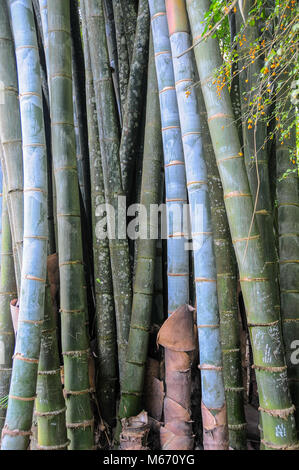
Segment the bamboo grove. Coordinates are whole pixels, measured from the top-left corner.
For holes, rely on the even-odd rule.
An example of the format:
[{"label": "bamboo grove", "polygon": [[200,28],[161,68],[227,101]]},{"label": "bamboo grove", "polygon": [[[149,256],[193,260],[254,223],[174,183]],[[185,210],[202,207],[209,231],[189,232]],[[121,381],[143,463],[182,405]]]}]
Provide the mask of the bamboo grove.
[{"label": "bamboo grove", "polygon": [[0,0],[0,405],[1,450],[9,450],[294,450],[299,448],[299,194],[298,167],[298,7],[295,1],[215,0]]}]

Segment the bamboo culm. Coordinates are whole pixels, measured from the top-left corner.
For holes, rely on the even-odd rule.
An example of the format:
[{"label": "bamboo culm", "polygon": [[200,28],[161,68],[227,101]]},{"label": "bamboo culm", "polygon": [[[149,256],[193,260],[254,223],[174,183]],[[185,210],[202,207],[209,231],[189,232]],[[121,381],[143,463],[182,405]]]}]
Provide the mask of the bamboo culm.
[{"label": "bamboo culm", "polygon": [[[264,438],[263,443],[267,449],[297,448],[297,441],[293,407],[288,390],[287,370],[283,348],[279,314],[276,303],[275,286],[265,261],[262,243],[256,222],[252,221],[253,203],[237,131],[234,121],[228,89],[224,86],[219,99],[216,87],[213,83],[215,74],[222,62],[217,38],[210,37],[195,46],[194,51],[208,117],[209,128],[223,186],[225,204],[239,269],[242,289],[250,332],[254,363],[258,386]],[[187,0],[188,15],[195,43],[204,34],[204,18],[209,10],[210,4],[209,0]]]},{"label": "bamboo culm", "polygon": [[142,112],[143,97],[142,88],[144,84],[145,75],[148,57],[149,17],[148,0],[140,0],[139,5],[133,54],[127,93],[120,146],[119,152],[122,175],[122,185],[126,196],[130,198],[133,181],[133,176],[136,165],[137,147],[138,137]]},{"label": "bamboo culm", "polygon": [[24,218],[23,183],[23,168],[22,145],[21,125],[19,104],[18,97],[18,83],[14,49],[7,8],[6,4],[6,0],[1,0],[0,6],[0,82],[4,88],[1,91],[2,99],[0,103],[0,137],[3,148],[3,166],[2,171],[7,175],[7,201],[11,222],[13,245],[16,263],[16,278],[19,293],[20,288],[20,280],[22,260],[23,242]]},{"label": "bamboo culm", "polygon": [[222,352],[223,371],[226,399],[229,436],[229,444],[232,449],[241,450],[246,449],[246,424],[244,412],[243,397],[244,393],[241,362],[240,339],[240,328],[238,316],[237,281],[237,265],[231,239],[223,197],[223,190],[209,132],[204,102],[201,89],[197,88],[201,119],[202,136],[204,149],[204,155],[207,167],[211,209],[211,213],[217,274],[217,287],[220,321],[220,332]]},{"label": "bamboo culm", "polygon": [[[49,276],[47,276],[47,282],[45,294],[45,310],[42,328],[41,346],[38,370],[37,389],[37,395],[35,405],[35,416],[37,420],[37,450],[66,450],[69,443],[67,439],[66,419],[65,415],[66,409],[62,389],[60,369],[60,361],[58,348],[57,335],[56,314],[51,295],[51,291],[49,283]],[[48,267],[58,268],[58,259],[56,254],[48,257],[49,260]]]},{"label": "bamboo culm", "polygon": [[[191,43],[186,9],[184,1],[180,0],[172,1],[166,0],[166,7],[173,61],[175,84],[179,110],[183,145],[186,167],[186,175],[189,200],[194,262],[194,279],[196,287],[198,339],[200,347],[200,361],[202,396],[203,442],[205,449],[224,450],[228,448],[228,440],[226,416],[226,406],[222,367],[219,314],[218,310],[216,265],[213,242],[207,172],[204,157],[203,143],[201,135],[201,128],[200,113],[195,90],[193,86],[195,82],[195,65],[193,59],[193,52],[183,55],[180,59],[176,58],[180,53],[190,47]],[[211,433],[210,425],[212,418],[217,424]]]},{"label": "bamboo culm", "polygon": [[102,218],[98,213],[98,207],[105,204],[105,194],[103,177],[102,160],[100,147],[95,97],[87,30],[85,6],[82,2],[81,9],[83,29],[86,84],[87,112],[88,129],[90,160],[91,188],[92,193],[93,245],[95,288],[96,320],[98,363],[99,370],[97,384],[97,394],[103,419],[110,425],[114,425],[116,412],[115,408],[117,377],[117,359],[116,336],[115,315],[109,245],[108,238],[102,239],[97,232],[97,227]]},{"label": "bamboo culm", "polygon": [[86,307],[86,293],[84,276],[78,180],[76,158],[74,124],[73,120],[70,23],[70,1],[48,0],[49,67],[51,94],[52,148],[57,198],[58,242],[60,283],[60,303],[62,338],[62,347],[64,363],[64,393],[67,407],[66,416],[66,423],[70,444],[68,448],[72,450],[87,450],[93,448],[93,418],[90,400],[90,394],[91,390],[88,370],[88,364],[90,352],[86,329],[86,325],[88,321]]},{"label": "bamboo culm", "polygon": [[[87,0],[86,5],[86,12],[89,42],[95,94],[103,171],[105,194],[105,201],[113,208],[112,213],[107,206],[107,221],[115,307],[120,381],[122,383],[124,365],[129,334],[132,298],[131,278],[128,243],[126,238],[119,235],[122,231],[126,216],[126,208],[125,199],[122,187],[119,154],[119,133],[116,104],[115,102],[107,46],[104,17],[102,3],[98,0]],[[118,227],[113,226],[115,220]],[[100,47],[101,55],[97,54]],[[116,229],[114,234],[112,228]]]},{"label": "bamboo culm", "polygon": [[5,184],[3,188],[2,225],[1,263],[0,292],[0,340],[2,355],[1,353],[0,374],[0,434],[4,426],[7,402],[9,391],[12,369],[12,359],[15,342],[15,337],[10,310],[10,302],[17,297],[16,284],[14,270],[14,261],[12,251],[12,242],[5,189]]},{"label": "bamboo culm", "polygon": [[152,38],[150,42],[150,53],[148,67],[148,75],[145,137],[140,204],[147,210],[147,220],[146,224],[147,230],[146,239],[143,239],[145,234],[141,234],[141,238],[136,241],[139,245],[137,259],[135,280],[133,290],[132,317],[127,351],[123,387],[119,410],[119,419],[138,415],[142,410],[142,401],[145,369],[148,352],[148,344],[153,300],[156,250],[156,239],[150,236],[149,231],[158,232],[158,226],[150,223],[150,211],[152,204],[159,204],[162,149],[161,124],[158,92]]},{"label": "bamboo culm", "polygon": [[48,235],[47,218],[47,166],[40,72],[36,33],[33,14],[32,5],[29,0],[9,0],[8,4],[10,9],[11,21],[16,53],[17,67],[19,82],[19,93],[23,146],[24,182],[24,240],[18,332],[14,356],[13,367],[5,425],[2,432],[2,450],[26,450],[28,445],[30,436],[37,379],[37,370],[40,350],[41,332],[41,326],[44,314],[44,305]]}]

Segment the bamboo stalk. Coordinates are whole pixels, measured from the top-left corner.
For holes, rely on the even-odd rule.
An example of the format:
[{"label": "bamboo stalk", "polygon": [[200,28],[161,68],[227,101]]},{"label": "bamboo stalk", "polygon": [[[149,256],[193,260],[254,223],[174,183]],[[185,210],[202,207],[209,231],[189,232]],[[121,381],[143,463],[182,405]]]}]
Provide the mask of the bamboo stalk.
[{"label": "bamboo stalk", "polygon": [[[244,149],[245,162],[250,188],[254,201],[257,195],[257,203],[255,209],[255,215],[261,236],[264,249],[266,262],[270,263],[273,273],[273,277],[276,281],[277,275],[277,257],[274,233],[272,207],[266,141],[267,143],[267,129],[266,122],[259,118],[251,127],[248,123],[249,116],[254,120],[250,113],[249,103],[254,100],[254,95],[259,96],[259,74],[263,65],[263,61],[262,57],[255,59],[242,71],[243,62],[242,55],[248,56],[251,45],[256,42],[259,35],[258,29],[256,25],[250,25],[249,13],[255,3],[251,0],[246,2],[243,7],[243,15],[246,21],[242,33],[246,38],[242,46],[239,46],[239,53],[240,57],[239,64],[239,82],[241,101],[242,125]],[[243,23],[239,10],[236,16],[238,30]],[[257,105],[255,103],[255,109],[258,114]]]},{"label": "bamboo stalk", "polygon": [[[125,233],[121,234],[123,225],[126,219],[125,209],[121,204],[124,198],[122,187],[119,157],[119,137],[116,107],[113,92],[113,87],[110,70],[105,31],[105,25],[102,4],[99,0],[87,0],[86,5],[86,10],[88,33],[95,94],[102,161],[106,204],[109,204],[108,211],[112,210],[113,214],[108,214],[107,220],[113,284],[117,332],[118,356],[120,376],[120,380],[122,384],[123,370],[129,333],[132,295],[128,243]],[[113,220],[118,224],[116,230],[113,234]],[[97,54],[100,48],[101,55]]]},{"label": "bamboo stalk", "polygon": [[7,194],[11,222],[13,243],[17,254],[16,259],[16,276],[18,291],[20,290],[20,277],[22,262],[24,213],[23,192],[23,174],[22,141],[20,114],[18,98],[18,84],[14,50],[6,6],[5,0],[1,0],[0,5],[0,72],[1,94],[2,103],[0,103],[0,136],[3,148],[4,163],[3,170],[7,176]]},{"label": "bamboo stalk", "polygon": [[126,40],[128,51],[128,56],[130,65],[131,65],[134,48],[134,43],[136,30],[137,14],[136,8],[136,4],[135,0],[121,0],[121,9],[123,17]]},{"label": "bamboo stalk", "polygon": [[120,146],[119,151],[122,175],[122,184],[125,194],[130,198],[134,172],[136,165],[136,156],[137,152],[136,147],[142,113],[143,94],[141,89],[143,88],[148,56],[149,20],[148,0],[141,0],[139,4],[133,54],[127,93]]},{"label": "bamboo stalk", "polygon": [[[237,130],[233,120],[232,110],[228,90],[224,86],[219,99],[216,87],[213,83],[215,74],[222,62],[216,38],[210,37],[196,45],[194,50],[208,116],[209,128],[223,186],[225,204],[239,268],[241,283],[250,331],[259,395],[265,446],[269,449],[288,448],[296,448],[297,442],[294,415],[294,411],[288,390],[287,375],[278,311],[275,305],[276,296],[274,284],[264,258],[262,243],[256,222],[252,222],[253,205],[243,157],[241,153]],[[209,0],[186,0],[194,44],[203,35],[205,14],[209,11]],[[278,434],[277,429],[283,430]]]},{"label": "bamboo stalk", "polygon": [[217,287],[220,321],[220,332],[226,401],[230,448],[238,450],[246,450],[246,425],[243,401],[244,392],[241,363],[240,342],[240,328],[238,316],[237,281],[237,267],[223,197],[223,190],[209,132],[206,113],[201,89],[197,87],[197,92],[201,113],[201,128],[204,150],[204,155],[207,167],[213,232],[214,246],[217,274]]},{"label": "bamboo stalk", "polygon": [[[281,305],[281,312],[283,331],[283,336],[285,347],[288,370],[288,376],[291,394],[296,410],[295,416],[298,431],[299,427],[299,367],[296,360],[292,360],[299,336],[299,216],[299,195],[298,170],[292,161],[296,146],[296,130],[294,125],[290,131],[289,137],[282,138],[278,134],[276,137],[276,160],[277,180],[276,184],[278,209],[279,251],[280,281]],[[277,101],[279,113],[287,112],[290,122],[295,122],[295,106],[291,104],[289,100],[283,104],[285,88],[284,85],[278,95]]]},{"label": "bamboo stalk", "polygon": [[[42,329],[41,347],[38,370],[37,389],[37,397],[35,403],[35,414],[37,421],[37,450],[67,450],[68,445],[65,414],[66,409],[62,391],[60,371],[60,364],[57,337],[56,314],[52,300],[48,274],[45,295],[45,311]],[[48,257],[48,269],[58,269],[58,259],[56,255]]]},{"label": "bamboo stalk", "polygon": [[112,0],[113,6],[114,19],[115,27],[117,48],[118,62],[119,86],[120,96],[121,112],[122,122],[125,112],[125,108],[130,72],[129,54],[126,40],[124,24],[121,6],[121,0]]},{"label": "bamboo stalk", "polygon": [[12,29],[15,45],[19,86],[19,93],[21,121],[23,142],[24,176],[24,243],[18,332],[14,356],[13,367],[5,425],[2,432],[2,449],[7,450],[26,449],[28,445],[31,426],[37,378],[37,370],[40,347],[41,325],[44,313],[44,303],[46,268],[47,242],[47,171],[41,83],[37,40],[31,1],[27,0],[9,0]]},{"label": "bamboo stalk", "polygon": [[[169,318],[175,312],[185,312],[184,304],[189,302],[189,252],[185,250],[184,227],[184,205],[187,201],[185,166],[179,115],[175,88],[168,29],[164,0],[149,0],[156,69],[159,93],[164,156],[167,218],[167,256],[168,300],[168,312]],[[178,364],[182,358],[180,353],[165,346],[166,379],[165,377],[167,395],[164,401],[164,418],[165,424],[160,433],[162,449],[192,449],[192,424],[188,423],[190,404],[191,380],[190,361],[186,353],[183,362],[185,367],[184,384],[182,384],[182,375],[178,372],[173,374],[172,371],[178,369]],[[183,439],[174,435],[171,429],[176,426],[183,427]],[[176,393],[181,391],[181,397]]]},{"label": "bamboo stalk", "polygon": [[[135,416],[142,411],[142,403],[145,369],[148,353],[148,345],[153,300],[156,248],[156,239],[150,236],[150,230],[158,231],[158,225],[151,220],[151,206],[159,203],[162,150],[161,127],[158,92],[152,40],[151,37],[149,51],[146,117],[144,144],[144,149],[140,203],[143,208],[147,211],[145,221],[143,216],[140,223],[140,237],[137,241],[138,247],[135,282],[134,281],[131,324],[127,351],[123,385],[119,410],[119,419]],[[144,232],[146,223],[146,238]]]},{"label": "bamboo stalk", "polygon": [[70,18],[69,0],[48,0],[49,63],[50,67],[51,101],[52,135],[52,148],[57,197],[58,243],[60,279],[60,296],[62,339],[62,344],[64,363],[65,398],[67,407],[66,420],[70,442],[69,449],[91,449],[93,445],[93,419],[90,400],[90,386],[88,370],[89,346],[86,331],[87,316],[82,247],[79,195],[74,132],[72,97]]},{"label": "bamboo stalk", "polygon": [[1,346],[0,365],[0,397],[1,401],[0,408],[0,433],[1,433],[5,423],[6,410],[12,371],[12,359],[15,342],[15,338],[10,309],[10,302],[17,296],[17,292],[14,271],[14,263],[12,251],[12,242],[5,190],[4,186],[3,196],[2,219],[2,232],[1,255],[1,267],[0,290],[0,342]]},{"label": "bamboo stalk", "polygon": [[88,38],[88,32],[86,28],[86,14],[84,2],[81,6],[81,13],[83,20],[83,30],[86,85],[88,131],[89,140],[92,208],[93,245],[96,313],[97,336],[98,368],[97,394],[100,405],[102,417],[110,426],[114,426],[116,399],[117,371],[117,357],[114,300],[109,248],[109,240],[97,236],[97,224],[101,221],[97,209],[100,205],[105,204],[105,196],[102,165],[97,118],[96,105]]},{"label": "bamboo stalk", "polygon": [[[207,172],[204,157],[203,142],[201,136],[201,123],[198,102],[194,87],[195,79],[195,66],[193,60],[193,52],[184,55],[179,59],[175,59],[179,54],[189,48],[191,43],[187,14],[184,1],[180,0],[166,0],[166,9],[173,60],[175,86],[177,95],[186,168],[187,189],[189,197],[194,263],[194,275],[196,291],[198,338],[200,349],[200,361],[202,396],[203,441],[205,449],[224,450],[228,448],[228,437],[225,394],[222,367],[219,314],[218,310],[216,265],[213,242]],[[211,430],[211,422],[215,421],[215,428]],[[198,216],[202,208],[202,217]]]}]

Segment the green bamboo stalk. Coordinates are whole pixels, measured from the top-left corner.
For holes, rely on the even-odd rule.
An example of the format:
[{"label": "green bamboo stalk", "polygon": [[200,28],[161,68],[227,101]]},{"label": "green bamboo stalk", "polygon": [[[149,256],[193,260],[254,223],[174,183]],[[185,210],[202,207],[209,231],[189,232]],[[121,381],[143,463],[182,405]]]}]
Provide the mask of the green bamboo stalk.
[{"label": "green bamboo stalk", "polygon": [[146,119],[144,142],[144,150],[140,204],[147,212],[146,219],[141,221],[139,230],[143,230],[146,222],[146,237],[142,233],[137,242],[139,246],[138,250],[135,280],[133,290],[133,299],[130,332],[127,351],[123,385],[119,410],[119,419],[138,415],[142,410],[142,403],[145,369],[148,352],[149,330],[150,332],[154,284],[156,249],[156,239],[150,237],[150,230],[158,231],[158,226],[151,219],[151,205],[159,203],[162,150],[161,127],[158,92],[152,38],[150,41],[148,71]]},{"label": "green bamboo stalk", "polygon": [[79,13],[78,0],[73,0],[70,2],[71,14],[71,27],[72,49],[72,64],[73,86],[73,92],[75,103],[75,112],[77,119],[77,125],[79,148],[80,153],[77,154],[78,170],[81,169],[78,173],[82,196],[86,217],[87,223],[90,224],[91,211],[90,188],[90,179],[89,156],[88,142],[87,119],[85,84],[84,57],[81,36],[80,20]]},{"label": "green bamboo stalk", "polygon": [[6,197],[4,185],[3,197],[2,222],[1,266],[0,291],[0,381],[0,434],[4,426],[12,369],[12,359],[15,342],[15,338],[10,309],[10,302],[17,297],[14,269],[14,263],[12,251],[12,242]]},{"label": "green bamboo stalk", "polygon": [[240,349],[240,329],[238,315],[237,282],[237,267],[223,197],[223,190],[209,132],[206,113],[201,89],[197,88],[201,118],[202,134],[205,160],[207,167],[211,209],[212,223],[217,274],[217,287],[220,321],[220,330],[224,379],[226,399],[229,436],[229,444],[232,449],[241,450],[246,449],[246,422],[244,412],[243,397],[244,391],[242,373]]},{"label": "green bamboo stalk", "polygon": [[[253,204],[237,131],[234,121],[228,90],[224,87],[219,99],[216,87],[213,83],[215,74],[222,62],[217,38],[209,37],[206,41],[202,41],[194,48],[196,60],[208,117],[209,128],[223,186],[225,204],[239,268],[241,283],[250,331],[259,396],[265,447],[269,449],[288,448],[298,448],[293,407],[288,389],[286,365],[282,342],[279,313],[275,305],[276,298],[275,287],[268,268],[265,262],[262,243],[256,222],[252,222]],[[198,42],[204,31],[204,18],[209,10],[209,0],[187,0],[188,11],[194,42]]]},{"label": "green bamboo stalk", "polygon": [[41,346],[38,370],[37,389],[37,397],[35,403],[35,415],[37,419],[37,450],[67,450],[68,445],[65,414],[66,409],[62,391],[60,371],[60,364],[57,337],[57,331],[55,314],[49,284],[47,284],[45,295],[45,311],[42,329]]},{"label": "green bamboo stalk", "polygon": [[64,360],[65,398],[67,407],[66,420],[70,442],[69,449],[91,449],[93,445],[93,419],[90,400],[90,385],[88,371],[89,346],[86,331],[87,316],[82,247],[79,195],[73,116],[72,93],[70,18],[70,5],[68,0],[48,0],[49,63],[50,67],[52,135],[52,148],[57,198],[58,242],[60,281],[60,296],[62,339],[62,347]]},{"label": "green bamboo stalk", "polygon": [[87,112],[88,129],[90,160],[91,188],[93,226],[93,245],[96,313],[97,337],[98,367],[97,394],[103,419],[111,426],[114,426],[116,401],[117,367],[117,358],[114,301],[109,248],[109,240],[97,236],[97,225],[101,219],[96,208],[105,203],[105,196],[102,165],[97,118],[96,105],[88,38],[88,32],[86,28],[86,14],[84,2],[81,7],[83,31],[86,84]]},{"label": "green bamboo stalk", "polygon": [[114,19],[116,35],[118,62],[119,86],[120,95],[121,111],[122,122],[125,112],[125,108],[130,72],[130,67],[128,49],[126,40],[124,24],[121,6],[121,0],[112,0],[113,5]]},{"label": "green bamboo stalk", "polygon": [[[296,410],[295,416],[298,431],[299,427],[299,367],[296,360],[291,359],[299,339],[299,195],[298,172],[296,167],[293,162],[296,145],[296,130],[294,125],[290,130],[290,135],[283,138],[277,135],[276,140],[276,160],[277,180],[276,185],[277,193],[278,215],[279,245],[280,280],[281,304],[281,313],[283,329],[283,336],[285,347],[289,382],[291,394]],[[284,85],[277,97],[278,113],[288,112],[288,119],[290,123],[295,122],[295,106],[288,100],[283,104],[285,89]]]},{"label": "green bamboo stalk", "polygon": [[[257,195],[257,202],[255,210],[255,215],[261,236],[266,260],[272,267],[274,280],[277,276],[277,256],[275,242],[269,174],[267,148],[266,144],[267,140],[267,130],[266,121],[259,119],[251,125],[248,119],[255,121],[250,112],[249,103],[254,102],[253,109],[258,115],[259,80],[260,71],[263,65],[263,58],[261,57],[254,59],[253,63],[247,64],[249,51],[256,42],[259,35],[257,25],[251,25],[249,14],[254,5],[254,0],[251,0],[244,3],[242,10],[246,22],[242,30],[243,19],[238,9],[236,17],[237,27],[245,37],[246,41],[239,40],[239,52],[240,56],[239,65],[239,83],[241,100],[242,126],[245,162],[250,188],[254,201]],[[260,186],[258,189],[258,178],[260,181]],[[243,53],[246,59],[242,59]],[[245,70],[241,68],[246,65]]]},{"label": "green bamboo stalk", "polygon": [[128,86],[127,96],[123,121],[123,125],[119,152],[122,175],[122,183],[125,194],[130,197],[133,180],[134,171],[136,164],[136,147],[142,113],[143,94],[141,89],[143,88],[148,56],[149,20],[148,0],[141,0],[139,4],[133,55]]},{"label": "green bamboo stalk", "polygon": [[[102,161],[106,204],[108,203],[107,209],[109,213],[107,219],[114,297],[116,317],[118,354],[120,380],[122,384],[123,371],[130,325],[131,305],[132,295],[128,243],[125,233],[121,234],[123,225],[126,219],[125,208],[121,205],[124,198],[122,189],[119,156],[119,137],[116,107],[114,97],[107,47],[104,18],[102,4],[99,0],[86,0],[86,12],[91,61],[93,75],[100,142]],[[112,225],[113,221],[117,222],[116,233],[114,234]],[[97,54],[100,49],[102,54]]]},{"label": "green bamboo stalk", "polygon": [[48,235],[47,224],[47,169],[40,69],[37,40],[32,5],[29,0],[9,0],[8,5],[10,9],[11,22],[14,39],[18,72],[20,109],[23,141],[24,183],[24,241],[18,333],[14,355],[13,367],[5,425],[2,432],[2,450],[25,450],[29,444],[37,379],[37,372],[41,335],[41,324],[43,320]]},{"label": "green bamboo stalk", "polygon": [[22,142],[20,114],[18,96],[18,86],[15,57],[14,50],[6,6],[5,0],[1,0],[0,5],[0,76],[1,92],[0,113],[0,136],[3,148],[4,162],[3,171],[5,171],[7,176],[7,194],[9,210],[11,217],[12,235],[14,247],[17,254],[16,259],[16,276],[18,293],[20,288],[20,275],[22,263],[23,239],[24,212],[23,193],[23,175]]}]

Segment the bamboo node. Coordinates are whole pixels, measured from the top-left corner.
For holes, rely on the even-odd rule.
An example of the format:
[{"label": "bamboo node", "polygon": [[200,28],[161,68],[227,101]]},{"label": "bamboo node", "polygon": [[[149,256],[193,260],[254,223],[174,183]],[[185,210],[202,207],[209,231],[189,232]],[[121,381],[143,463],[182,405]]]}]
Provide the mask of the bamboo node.
[{"label": "bamboo node", "polygon": [[228,424],[228,429],[231,430],[236,430],[234,431],[245,429],[247,428],[247,423],[241,423],[239,424]]},{"label": "bamboo node", "polygon": [[220,164],[222,162],[234,159],[243,158],[244,158],[244,156],[239,154],[235,155],[234,155],[222,158],[217,160],[217,164]]},{"label": "bamboo node", "polygon": [[198,325],[197,328],[219,328],[220,325],[218,324],[214,324],[209,325]]},{"label": "bamboo node", "polygon": [[265,282],[269,281],[269,278],[240,278],[240,282]]},{"label": "bamboo node", "polygon": [[294,414],[296,408],[293,404],[290,408],[280,409],[267,409],[261,407],[261,406],[257,409],[260,411],[268,414],[274,417],[278,417],[282,419],[287,420],[288,416],[292,414]]},{"label": "bamboo node", "polygon": [[200,278],[195,278],[195,282],[211,282],[216,283],[217,281],[216,279]]},{"label": "bamboo node", "polygon": [[283,372],[287,370],[287,366],[266,366],[252,365],[251,368],[257,370],[262,371],[277,372]]},{"label": "bamboo node", "polygon": [[157,18],[161,16],[166,16],[166,12],[157,12],[159,13],[155,13],[151,18],[151,22],[152,21]]},{"label": "bamboo node", "polygon": [[298,443],[291,445],[277,445],[268,442],[263,439],[261,441],[264,445],[266,447],[277,450],[298,450],[299,448],[299,443]]},{"label": "bamboo node", "polygon": [[47,416],[56,416],[60,414],[62,414],[66,411],[66,407],[63,408],[58,410],[53,411],[43,412],[35,411],[34,413],[35,415],[40,417]]},{"label": "bamboo node", "polygon": [[57,370],[40,371],[39,369],[38,374],[38,375],[43,376],[53,375],[60,374],[60,369],[55,369]]},{"label": "bamboo node", "polygon": [[25,275],[24,278],[28,280],[31,280],[39,282],[46,283],[46,280],[42,278],[40,278],[30,275]]},{"label": "bamboo node", "polygon": [[17,354],[14,354],[12,358],[15,359],[23,361],[29,363],[38,364],[39,360],[40,359],[35,359],[23,357],[20,353],[15,353]]},{"label": "bamboo node", "polygon": [[59,445],[51,446],[47,446],[37,445],[37,448],[38,450],[53,451],[67,448],[71,441],[70,440],[66,440],[68,441],[64,443]]},{"label": "bamboo node", "polygon": [[5,426],[2,431],[2,439],[3,437],[3,436],[8,435],[12,437],[23,436],[29,436],[33,433],[30,431],[23,431],[18,429],[14,430],[10,430]]},{"label": "bamboo node", "polygon": [[215,366],[211,364],[199,364],[198,367],[199,371],[200,370],[222,371],[223,369],[223,367],[221,366]]},{"label": "bamboo node", "polygon": [[94,418],[90,419],[92,420],[87,420],[77,423],[67,423],[66,425],[67,429],[71,429],[84,428],[84,429],[88,427],[93,427],[94,423]]},{"label": "bamboo node", "polygon": [[244,391],[246,389],[243,387],[225,387],[225,391],[227,391],[239,393]]},{"label": "bamboo node", "polygon": [[60,267],[68,265],[78,265],[78,264],[82,265],[84,263],[80,260],[76,260],[74,261],[70,261],[64,262],[59,264],[59,268]]},{"label": "bamboo node", "polygon": [[243,193],[238,191],[235,191],[228,193],[224,195],[224,200],[231,198],[238,197],[250,197],[250,198],[252,197],[250,193]]},{"label": "bamboo node", "polygon": [[36,399],[36,396],[32,397],[27,397],[29,398],[16,396],[12,395],[9,395],[9,399],[13,399],[15,400],[22,401],[26,402],[33,401]]},{"label": "bamboo node", "polygon": [[19,50],[24,49],[33,49],[38,50],[38,47],[34,45],[21,45],[23,46],[19,46],[15,48],[16,52]]},{"label": "bamboo node", "polygon": [[62,355],[65,356],[73,356],[77,357],[82,356],[86,354],[88,354],[89,356],[90,350],[91,349],[85,349],[87,350],[77,351],[70,351],[62,352]]},{"label": "bamboo node", "polygon": [[208,122],[209,122],[215,119],[220,118],[233,119],[233,116],[230,115],[225,113],[217,113],[213,115],[208,118]]},{"label": "bamboo node", "polygon": [[248,323],[248,327],[269,327],[274,326],[279,324],[279,320],[277,320],[272,322],[266,323]]},{"label": "bamboo node", "polygon": [[94,388],[91,388],[87,389],[79,391],[74,391],[63,389],[63,394],[66,399],[69,395],[74,396],[80,396],[85,394],[94,393],[95,391],[95,389]]},{"label": "bamboo node", "polygon": [[174,161],[172,162],[171,162],[167,164],[164,165],[165,169],[166,168],[173,166],[180,165],[185,165],[185,163],[181,161]]},{"label": "bamboo node", "polygon": [[161,91],[160,89],[159,94],[161,94],[167,91],[174,90],[175,90],[175,87],[173,86],[166,86],[168,87],[164,87]]},{"label": "bamboo node", "polygon": [[256,240],[260,238],[260,237],[259,233],[258,235],[255,235],[247,237],[234,239],[232,241],[233,245],[234,244],[238,242],[240,242],[252,240]]},{"label": "bamboo node", "polygon": [[195,184],[199,184],[208,185],[208,182],[204,180],[201,180],[197,181],[191,181],[187,183],[187,187],[188,187]]}]

